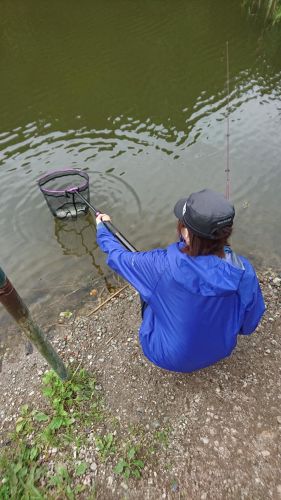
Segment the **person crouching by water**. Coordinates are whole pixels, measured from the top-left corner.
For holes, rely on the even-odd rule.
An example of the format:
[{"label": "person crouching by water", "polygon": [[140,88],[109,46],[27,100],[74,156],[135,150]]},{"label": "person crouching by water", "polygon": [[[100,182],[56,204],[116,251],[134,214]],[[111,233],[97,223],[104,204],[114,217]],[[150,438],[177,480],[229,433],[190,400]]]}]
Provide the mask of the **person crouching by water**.
[{"label": "person crouching by water", "polygon": [[145,304],[139,336],[144,355],[154,364],[164,369],[179,372],[190,372],[209,366],[230,355],[236,345],[238,334],[249,335],[255,330],[265,310],[264,302],[255,270],[246,258],[235,254],[229,244],[235,212],[233,205],[220,194],[208,189],[204,189],[178,201],[173,209],[178,221],[179,241],[163,249],[132,253],[126,250],[105,227],[101,222],[111,220],[105,213],[97,216],[97,241],[101,249],[108,254],[107,264],[133,286],[139,293]]}]

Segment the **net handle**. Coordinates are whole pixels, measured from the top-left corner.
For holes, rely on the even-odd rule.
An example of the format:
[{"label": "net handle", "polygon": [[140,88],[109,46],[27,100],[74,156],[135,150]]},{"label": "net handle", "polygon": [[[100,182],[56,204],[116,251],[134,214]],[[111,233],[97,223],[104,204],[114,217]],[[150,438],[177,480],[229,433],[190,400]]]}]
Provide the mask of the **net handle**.
[{"label": "net handle", "polygon": [[[136,252],[137,250],[127,239],[111,222],[107,221],[103,221],[104,226],[120,241],[126,249],[132,252]],[[74,191],[73,187],[69,192],[73,193],[75,192],[93,212],[96,217],[99,215],[100,211],[95,208],[91,203],[89,203],[83,195],[77,191]]]}]

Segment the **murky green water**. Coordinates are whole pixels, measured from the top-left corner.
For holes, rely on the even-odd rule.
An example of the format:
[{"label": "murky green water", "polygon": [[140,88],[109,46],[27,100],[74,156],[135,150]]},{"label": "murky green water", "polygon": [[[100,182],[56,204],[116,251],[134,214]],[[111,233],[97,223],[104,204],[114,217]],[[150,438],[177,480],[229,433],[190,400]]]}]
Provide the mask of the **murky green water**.
[{"label": "murky green water", "polygon": [[224,192],[226,156],[226,75],[225,42],[229,40],[231,117],[230,124],[231,196],[237,208],[236,230],[234,242],[239,251],[266,265],[279,265],[281,260],[279,209],[281,180],[280,157],[281,113],[281,30],[264,30],[260,21],[246,16],[237,0],[155,0],[145,1],[119,0],[104,2],[95,0],[48,2],[9,0],[1,2],[0,31],[1,35],[0,56],[1,69],[0,88],[0,106],[1,264],[28,302],[52,300],[55,284],[79,284],[105,271],[104,258],[96,247],[94,226],[90,217],[71,224],[54,221],[36,185],[37,178],[46,171],[66,167],[87,169],[91,180],[91,198],[95,205],[112,214],[115,223],[139,249],[170,243],[175,234],[172,206],[179,197],[207,186]]}]

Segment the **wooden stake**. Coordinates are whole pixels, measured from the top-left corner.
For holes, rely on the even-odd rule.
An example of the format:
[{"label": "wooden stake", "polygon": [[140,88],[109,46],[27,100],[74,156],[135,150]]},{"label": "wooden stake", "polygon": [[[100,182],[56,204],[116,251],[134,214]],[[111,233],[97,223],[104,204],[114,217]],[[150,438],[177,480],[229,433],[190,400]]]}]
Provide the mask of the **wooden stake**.
[{"label": "wooden stake", "polygon": [[68,374],[65,365],[44,334],[33,320],[27,307],[3,271],[0,266],[0,301],[4,306],[20,327],[27,338],[38,350],[62,380],[66,380],[68,378]]}]

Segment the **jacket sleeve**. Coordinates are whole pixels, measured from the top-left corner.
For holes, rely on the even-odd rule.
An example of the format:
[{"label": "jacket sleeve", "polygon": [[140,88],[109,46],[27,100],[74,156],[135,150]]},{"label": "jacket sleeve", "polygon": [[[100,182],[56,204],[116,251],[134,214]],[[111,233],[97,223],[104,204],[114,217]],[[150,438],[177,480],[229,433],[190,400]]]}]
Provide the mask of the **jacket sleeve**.
[{"label": "jacket sleeve", "polygon": [[152,293],[156,286],[165,267],[165,256],[166,250],[160,249],[153,250],[146,252],[131,252],[125,249],[121,243],[109,232],[101,222],[97,227],[97,242],[101,249],[108,255],[107,260],[107,264],[115,271],[131,284],[140,294],[143,299],[148,302]]},{"label": "jacket sleeve", "polygon": [[243,323],[239,334],[248,335],[254,332],[258,325],[265,311],[265,306],[262,294],[259,283],[257,277],[255,277],[255,290],[253,296],[252,302],[247,306],[245,311]]}]

